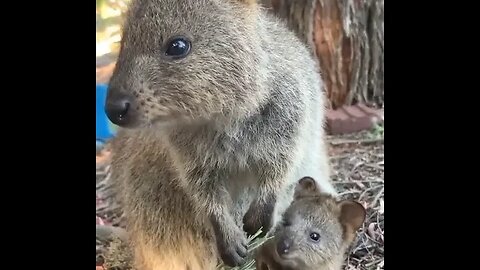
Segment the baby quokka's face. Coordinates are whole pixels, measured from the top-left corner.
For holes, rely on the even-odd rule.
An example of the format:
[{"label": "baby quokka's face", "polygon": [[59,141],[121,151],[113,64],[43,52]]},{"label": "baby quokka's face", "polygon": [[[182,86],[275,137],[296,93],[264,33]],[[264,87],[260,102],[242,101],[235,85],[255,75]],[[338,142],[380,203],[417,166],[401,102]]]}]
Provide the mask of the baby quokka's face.
[{"label": "baby quokka's face", "polygon": [[334,212],[317,206],[319,202],[317,198],[308,198],[299,200],[294,202],[284,215],[282,221],[275,230],[275,238],[276,252],[281,263],[294,269],[310,269],[311,266],[320,266],[329,263],[343,252],[343,228]]},{"label": "baby quokka's face", "polygon": [[258,75],[258,47],[248,5],[242,1],[206,0],[134,0],[130,7],[124,26],[119,57],[110,82],[106,104],[106,113],[111,121],[120,126],[130,128],[148,125],[157,122],[199,119],[210,119],[217,116],[248,112],[255,109],[263,94],[257,87]]},{"label": "baby quokka's face", "polygon": [[295,190],[294,200],[284,214],[282,221],[278,224],[273,233],[274,238],[263,249],[268,253],[266,262],[272,264],[262,269],[279,270],[315,269],[320,270],[332,269],[332,265],[337,265],[343,258],[345,250],[353,240],[357,231],[363,223],[366,215],[365,210],[362,205],[356,202],[347,200],[339,201],[329,195],[323,194],[314,179],[305,176],[298,183]]}]

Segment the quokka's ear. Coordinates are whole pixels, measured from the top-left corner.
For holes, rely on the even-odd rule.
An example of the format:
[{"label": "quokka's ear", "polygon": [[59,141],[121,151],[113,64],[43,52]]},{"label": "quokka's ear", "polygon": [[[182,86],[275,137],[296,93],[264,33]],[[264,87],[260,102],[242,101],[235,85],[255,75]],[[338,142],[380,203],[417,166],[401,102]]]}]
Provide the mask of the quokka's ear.
[{"label": "quokka's ear", "polygon": [[355,201],[346,200],[339,202],[339,204],[341,211],[339,219],[341,224],[348,229],[349,233],[355,233],[362,225],[365,220],[366,216],[366,211],[364,207],[359,203]]},{"label": "quokka's ear", "polygon": [[295,186],[294,199],[296,199],[320,195],[321,193],[318,186],[316,182],[313,178],[307,176],[300,179],[297,183],[296,188]]}]

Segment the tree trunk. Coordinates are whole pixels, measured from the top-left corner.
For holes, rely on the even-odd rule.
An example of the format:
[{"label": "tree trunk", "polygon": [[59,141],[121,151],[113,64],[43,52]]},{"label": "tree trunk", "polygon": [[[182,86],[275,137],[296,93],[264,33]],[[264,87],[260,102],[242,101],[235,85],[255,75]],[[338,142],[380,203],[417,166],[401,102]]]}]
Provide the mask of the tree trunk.
[{"label": "tree trunk", "polygon": [[288,25],[311,49],[314,56],[319,60],[331,108],[337,108],[343,105],[350,105],[360,102],[373,106],[383,106],[384,100],[384,0],[262,0],[261,2],[275,14],[286,21]]}]

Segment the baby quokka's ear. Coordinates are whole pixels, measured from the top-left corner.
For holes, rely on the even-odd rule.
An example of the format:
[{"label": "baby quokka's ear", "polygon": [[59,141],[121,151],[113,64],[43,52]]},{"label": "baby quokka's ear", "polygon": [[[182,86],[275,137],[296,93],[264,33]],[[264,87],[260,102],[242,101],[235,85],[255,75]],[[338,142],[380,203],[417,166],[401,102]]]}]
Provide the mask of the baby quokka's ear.
[{"label": "baby quokka's ear", "polygon": [[313,178],[309,177],[304,177],[298,181],[294,192],[294,199],[298,199],[302,198],[307,197],[317,196],[321,194],[320,190],[316,182]]},{"label": "baby quokka's ear", "polygon": [[345,237],[353,239],[355,233],[362,225],[365,220],[366,216],[366,211],[364,207],[360,203],[353,201],[346,200],[339,202],[340,212],[339,222],[343,225],[345,232]]}]

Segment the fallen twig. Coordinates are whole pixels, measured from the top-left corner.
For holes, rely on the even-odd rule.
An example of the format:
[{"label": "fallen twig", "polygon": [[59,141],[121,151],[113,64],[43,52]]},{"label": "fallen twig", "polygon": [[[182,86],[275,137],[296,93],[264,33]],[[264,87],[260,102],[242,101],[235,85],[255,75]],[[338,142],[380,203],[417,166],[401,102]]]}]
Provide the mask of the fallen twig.
[{"label": "fallen twig", "polygon": [[330,144],[336,146],[344,144],[364,144],[366,145],[371,144],[382,143],[384,142],[384,138],[382,136],[381,138],[367,139],[356,139],[358,140],[353,139],[335,140],[329,141]]}]

